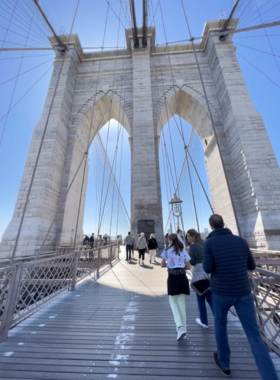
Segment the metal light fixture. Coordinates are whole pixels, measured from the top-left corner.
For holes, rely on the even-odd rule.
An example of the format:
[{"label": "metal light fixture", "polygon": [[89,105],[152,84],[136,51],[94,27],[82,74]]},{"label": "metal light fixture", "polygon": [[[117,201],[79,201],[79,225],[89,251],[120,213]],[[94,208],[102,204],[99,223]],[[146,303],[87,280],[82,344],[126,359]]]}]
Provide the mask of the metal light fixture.
[{"label": "metal light fixture", "polygon": [[172,207],[172,211],[173,215],[177,218],[177,228],[179,228],[179,217],[181,217],[182,213],[181,205],[182,201],[174,193],[173,197],[169,203]]}]

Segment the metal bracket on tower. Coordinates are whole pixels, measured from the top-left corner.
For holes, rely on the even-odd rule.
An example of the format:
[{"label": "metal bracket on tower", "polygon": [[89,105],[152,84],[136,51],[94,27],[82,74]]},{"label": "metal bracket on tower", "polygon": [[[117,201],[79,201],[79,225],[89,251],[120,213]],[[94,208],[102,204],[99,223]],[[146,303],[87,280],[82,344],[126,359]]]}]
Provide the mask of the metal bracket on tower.
[{"label": "metal bracket on tower", "polygon": [[135,7],[134,0],[130,0],[131,20],[132,19],[133,38],[134,42],[134,48],[139,48],[139,40],[137,30],[136,15],[135,11]]},{"label": "metal bracket on tower", "polygon": [[[238,5],[239,1],[240,0],[236,0],[234,5],[227,20],[226,19],[220,31],[221,32],[222,32],[226,31],[229,24]],[[220,41],[225,41],[225,40],[227,36],[228,35],[222,35],[219,37]]]},{"label": "metal bracket on tower", "polygon": [[142,0],[143,2],[143,7],[142,5],[143,13],[143,24],[142,28],[143,34],[142,46],[145,47],[147,46],[147,0]]}]

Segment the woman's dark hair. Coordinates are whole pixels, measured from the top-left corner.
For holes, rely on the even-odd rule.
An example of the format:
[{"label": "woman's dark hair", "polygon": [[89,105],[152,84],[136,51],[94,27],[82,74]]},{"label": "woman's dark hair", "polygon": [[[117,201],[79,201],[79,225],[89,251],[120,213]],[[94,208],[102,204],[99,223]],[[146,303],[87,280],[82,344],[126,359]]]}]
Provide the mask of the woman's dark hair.
[{"label": "woman's dark hair", "polygon": [[214,229],[216,229],[223,228],[224,226],[224,222],[222,217],[221,216],[217,214],[214,214],[210,216],[209,221],[210,226]]},{"label": "woman's dark hair", "polygon": [[199,243],[202,241],[200,233],[198,232],[194,229],[191,229],[187,231],[187,234],[191,235],[190,236],[195,238],[194,241],[194,242]]},{"label": "woman's dark hair", "polygon": [[172,233],[172,234],[169,235],[169,239],[171,243],[169,247],[169,248],[173,247],[175,252],[175,254],[179,254],[184,248],[184,246],[180,240],[178,238],[177,234]]}]

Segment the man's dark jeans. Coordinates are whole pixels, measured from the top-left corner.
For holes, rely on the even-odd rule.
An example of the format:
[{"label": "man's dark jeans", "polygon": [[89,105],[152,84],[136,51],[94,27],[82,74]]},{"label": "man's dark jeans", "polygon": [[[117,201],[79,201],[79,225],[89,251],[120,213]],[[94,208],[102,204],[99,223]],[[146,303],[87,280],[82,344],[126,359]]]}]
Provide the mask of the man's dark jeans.
[{"label": "man's dark jeans", "polygon": [[200,319],[203,324],[208,325],[208,321],[206,305],[206,300],[209,305],[213,313],[212,293],[209,289],[207,292],[202,295],[200,295],[196,294],[197,298],[197,302],[200,316]]},{"label": "man's dark jeans", "polygon": [[131,260],[132,245],[126,245],[126,260]]},{"label": "man's dark jeans", "polygon": [[247,337],[259,371],[262,380],[277,380],[276,372],[270,356],[265,345],[261,339],[256,319],[253,299],[251,294],[245,296],[239,297],[224,296],[213,293],[212,298],[214,311],[215,325],[215,332],[217,345],[218,357],[220,363],[223,369],[230,369],[230,351],[228,343],[227,326],[227,315],[230,307],[234,306],[236,311]]}]

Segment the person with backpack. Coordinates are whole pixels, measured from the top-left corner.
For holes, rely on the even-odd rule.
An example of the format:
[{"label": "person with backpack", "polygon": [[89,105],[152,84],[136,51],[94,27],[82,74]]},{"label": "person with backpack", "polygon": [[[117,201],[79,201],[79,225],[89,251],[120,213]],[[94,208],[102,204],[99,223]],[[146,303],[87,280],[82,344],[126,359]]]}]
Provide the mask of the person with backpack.
[{"label": "person with backpack", "polygon": [[170,244],[168,249],[161,254],[162,260],[161,267],[168,267],[168,274],[167,287],[170,305],[176,326],[177,336],[177,341],[181,340],[187,335],[186,326],[186,314],[185,295],[190,295],[189,283],[185,271],[191,268],[189,261],[190,261],[190,257],[184,249],[183,243],[178,238],[177,234],[170,234],[169,236]]},{"label": "person with backpack", "polygon": [[150,263],[151,263],[153,259],[153,263],[157,262],[156,261],[155,259],[156,255],[156,251],[158,250],[158,244],[156,239],[155,238],[154,234],[151,234],[149,240],[148,240],[149,258]]},{"label": "person with backpack", "polygon": [[146,235],[142,232],[139,237],[136,244],[136,249],[138,249],[139,255],[139,265],[141,265],[141,258],[142,260],[142,266],[144,265],[145,253],[148,248],[145,236]]}]

